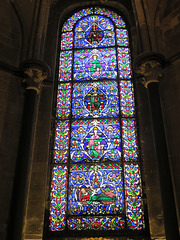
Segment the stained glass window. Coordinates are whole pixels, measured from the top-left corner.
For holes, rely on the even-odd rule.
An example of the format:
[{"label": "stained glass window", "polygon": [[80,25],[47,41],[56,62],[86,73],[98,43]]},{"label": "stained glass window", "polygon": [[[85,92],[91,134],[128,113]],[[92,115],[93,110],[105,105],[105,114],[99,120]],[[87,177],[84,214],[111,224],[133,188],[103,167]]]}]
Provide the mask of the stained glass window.
[{"label": "stained glass window", "polygon": [[69,232],[89,230],[105,232],[110,231],[112,236],[114,230],[119,231],[131,231],[135,232],[145,230],[144,209],[141,176],[141,163],[137,135],[133,80],[131,65],[131,55],[128,32],[125,22],[122,17],[113,11],[98,7],[92,7],[76,12],[64,23],[61,33],[61,37],[57,94],[55,130],[53,150],[52,175],[50,201],[50,217],[49,228],[51,232],[58,232],[68,236]]}]

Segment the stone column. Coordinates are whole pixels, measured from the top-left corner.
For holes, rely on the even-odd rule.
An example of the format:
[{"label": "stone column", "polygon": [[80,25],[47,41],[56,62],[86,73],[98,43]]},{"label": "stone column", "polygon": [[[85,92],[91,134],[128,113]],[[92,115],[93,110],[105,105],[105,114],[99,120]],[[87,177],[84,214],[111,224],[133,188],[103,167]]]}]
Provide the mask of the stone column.
[{"label": "stone column", "polygon": [[141,81],[147,89],[151,118],[153,133],[155,152],[158,164],[159,177],[160,183],[161,192],[163,209],[164,220],[166,237],[167,240],[178,240],[179,236],[177,216],[174,196],[172,180],[171,172],[168,154],[165,132],[163,119],[160,99],[159,90],[159,80],[163,77],[162,70],[165,65],[165,58],[160,54],[154,53],[152,52],[139,55],[135,62],[135,70],[137,74],[139,74]]},{"label": "stone column", "polygon": [[38,98],[43,82],[47,77],[49,70],[48,66],[44,63],[40,61],[33,61],[29,60],[22,63],[20,67],[20,71],[24,72],[23,84],[26,88],[25,93],[25,99],[22,119],[18,153],[17,156],[16,166],[13,189],[12,196],[10,212],[8,227],[7,232],[7,240],[20,240],[22,239],[24,220],[26,205],[26,201],[27,193],[29,178],[29,173],[32,162],[33,141],[37,108],[37,102]]}]

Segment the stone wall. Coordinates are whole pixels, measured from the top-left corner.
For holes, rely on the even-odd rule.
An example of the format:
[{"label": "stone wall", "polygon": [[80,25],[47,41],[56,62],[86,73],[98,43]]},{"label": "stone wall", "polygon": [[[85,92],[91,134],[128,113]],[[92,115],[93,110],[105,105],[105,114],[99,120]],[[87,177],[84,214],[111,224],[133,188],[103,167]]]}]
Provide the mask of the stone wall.
[{"label": "stone wall", "polygon": [[[24,228],[24,239],[42,239],[43,233],[45,209],[48,211],[48,202],[50,170],[49,155],[51,151],[49,148],[51,130],[53,94],[56,65],[56,55],[58,47],[58,29],[66,18],[76,9],[94,3],[104,6],[108,6],[123,12],[129,22],[133,42],[132,46],[133,58],[136,58],[139,53],[151,51],[159,52],[165,56],[167,60],[167,64],[164,70],[164,77],[160,83],[160,92],[167,140],[175,193],[177,208],[180,206],[180,190],[179,186],[180,180],[180,152],[179,148],[180,142],[180,113],[179,109],[180,99],[180,84],[179,79],[180,71],[179,58],[180,46],[179,42],[180,36],[180,11],[179,0],[142,1],[138,0],[130,1],[125,0],[115,1],[110,1],[106,0],[102,1],[54,0],[50,8],[50,0],[2,0],[0,4],[0,114],[0,190],[1,194],[0,201],[1,210],[0,221],[1,225],[0,234],[0,239],[5,240],[7,228],[7,224],[16,163],[24,99],[24,89],[22,85],[22,79],[19,74],[19,64],[24,60],[35,57],[39,58],[49,64],[52,71],[48,81],[52,82],[44,85],[39,99],[35,133],[33,145],[32,161],[27,200],[26,205],[26,212]],[[160,190],[158,175],[153,144],[152,132],[146,91],[142,85],[137,80],[136,87],[140,140],[142,151],[142,158],[144,162],[143,175],[146,184],[147,202],[151,235],[152,239],[164,239],[163,215],[161,203]],[[47,16],[50,9],[50,16]]]}]

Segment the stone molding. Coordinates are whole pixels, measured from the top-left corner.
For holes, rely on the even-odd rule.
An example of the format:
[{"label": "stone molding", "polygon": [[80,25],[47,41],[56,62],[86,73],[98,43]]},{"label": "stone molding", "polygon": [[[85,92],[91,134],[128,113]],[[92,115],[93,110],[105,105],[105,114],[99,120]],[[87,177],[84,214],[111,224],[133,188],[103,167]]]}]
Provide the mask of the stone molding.
[{"label": "stone molding", "polygon": [[49,66],[43,62],[38,60],[26,60],[28,61],[24,61],[20,66],[21,71],[23,72],[25,76],[23,79],[23,83],[25,83],[26,89],[31,89],[35,90],[38,95],[42,87],[43,82],[48,76],[50,72]]},{"label": "stone molding", "polygon": [[149,86],[147,85],[153,82],[157,82],[158,84],[159,80],[163,77],[163,68],[165,63],[165,59],[162,55],[158,53],[150,52],[151,53],[147,53],[139,55],[135,61],[135,71],[138,75],[141,82],[145,87],[146,88]]}]

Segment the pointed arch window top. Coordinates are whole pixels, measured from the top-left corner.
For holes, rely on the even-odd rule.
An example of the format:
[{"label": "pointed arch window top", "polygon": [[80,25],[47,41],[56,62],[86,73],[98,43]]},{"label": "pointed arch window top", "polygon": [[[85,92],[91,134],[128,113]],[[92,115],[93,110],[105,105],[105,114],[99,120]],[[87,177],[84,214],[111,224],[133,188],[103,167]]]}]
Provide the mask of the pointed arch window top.
[{"label": "pointed arch window top", "polygon": [[116,26],[117,27],[121,28],[125,28],[126,26],[125,22],[123,21],[122,17],[113,11],[103,8],[96,7],[94,13],[97,14],[103,15],[108,17],[111,18],[114,22]]},{"label": "pointed arch window top", "polygon": [[94,9],[92,8],[82,9],[84,10],[79,11],[74,14],[65,22],[63,27],[62,30],[63,32],[72,31],[75,23],[80,19],[83,17],[93,14],[96,14],[106,16],[112,19],[117,28],[126,28],[126,25],[124,21],[121,16],[116,13],[115,12],[104,8],[96,7]]},{"label": "pointed arch window top", "polygon": [[75,14],[66,21],[62,29],[63,32],[72,31],[73,28],[75,23],[76,23],[76,21],[83,17],[88,15],[93,14],[93,8],[87,8],[75,13]]}]

